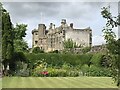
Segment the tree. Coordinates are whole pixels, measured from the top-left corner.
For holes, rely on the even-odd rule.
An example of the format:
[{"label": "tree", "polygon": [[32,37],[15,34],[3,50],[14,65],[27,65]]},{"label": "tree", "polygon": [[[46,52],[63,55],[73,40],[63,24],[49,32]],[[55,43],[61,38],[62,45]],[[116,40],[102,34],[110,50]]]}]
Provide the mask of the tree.
[{"label": "tree", "polygon": [[16,27],[14,29],[14,37],[15,35],[14,39],[14,43],[15,51],[18,52],[23,52],[27,51],[28,47],[27,42],[23,39],[26,35],[27,25],[23,24],[16,24]]},{"label": "tree", "polygon": [[114,32],[113,33],[113,28],[116,27],[120,26],[120,15],[116,16],[117,17],[112,16],[112,15],[108,9],[110,9],[110,7],[103,7],[101,13],[104,19],[105,18],[107,21],[105,28],[102,30],[104,34],[104,37],[106,41],[108,52],[108,54],[111,56],[110,61],[111,59],[111,64],[112,68],[111,69],[113,72],[113,77],[117,83],[117,86],[120,86],[120,59],[119,61],[120,55],[120,39],[116,40],[116,36]]},{"label": "tree", "polygon": [[67,39],[69,40],[64,41],[64,48],[74,48],[74,43],[72,39]]},{"label": "tree", "polygon": [[[7,73],[7,66],[9,66],[9,70],[10,72],[15,71],[15,70],[14,66],[18,64],[16,62],[20,60],[18,59],[24,60],[24,56],[25,58],[23,51],[26,51],[28,47],[26,42],[25,42],[23,38],[25,37],[26,33],[25,33],[27,29],[26,30],[27,25],[23,24],[16,24],[16,27],[14,28],[11,21],[9,13],[2,7],[1,9],[0,7],[0,11],[2,11],[2,21],[1,19],[2,23],[2,57],[3,61],[2,61],[4,68],[5,73]],[[20,57],[15,57],[15,55],[19,56]],[[0,2],[0,6],[2,6],[1,4]],[[27,63],[26,61],[25,63]],[[22,53],[19,53],[20,52]]]},{"label": "tree", "polygon": [[64,46],[64,48],[68,49],[75,48],[80,48],[81,46],[82,45],[77,45],[77,43],[75,41],[74,43],[72,39],[68,39],[63,42]]},{"label": "tree", "polygon": [[9,65],[12,59],[14,50],[13,41],[14,36],[13,32],[13,28],[9,13],[3,8],[1,8],[2,10],[2,57],[3,61],[2,62],[4,66],[4,71],[6,71],[7,67],[7,65]]}]

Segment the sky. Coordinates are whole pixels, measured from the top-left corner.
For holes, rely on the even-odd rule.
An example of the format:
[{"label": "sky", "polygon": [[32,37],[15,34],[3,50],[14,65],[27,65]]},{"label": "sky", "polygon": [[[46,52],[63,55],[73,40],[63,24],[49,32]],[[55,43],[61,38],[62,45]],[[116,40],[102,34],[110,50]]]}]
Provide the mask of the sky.
[{"label": "sky", "polygon": [[[26,24],[28,25],[26,33],[27,33],[26,37],[24,38],[27,42],[29,47],[32,47],[32,35],[31,31],[36,28],[36,29],[38,28],[38,24],[43,23],[49,28],[49,24],[52,23],[54,23],[56,27],[60,26],[61,25],[61,21],[62,19],[66,19],[68,24],[73,23],[74,24],[74,28],[79,28],[81,29],[89,27],[92,29],[92,44],[95,45],[100,45],[105,43],[105,39],[104,41],[102,30],[105,25],[106,21],[101,15],[101,8],[104,7],[108,7],[106,6],[110,5],[110,11],[111,11],[113,16],[117,16],[118,14],[118,3],[116,2],[4,2],[3,5],[4,8],[10,13],[11,19],[14,25],[17,23],[21,23]],[[118,28],[114,28],[114,31],[117,35],[118,33]]]}]

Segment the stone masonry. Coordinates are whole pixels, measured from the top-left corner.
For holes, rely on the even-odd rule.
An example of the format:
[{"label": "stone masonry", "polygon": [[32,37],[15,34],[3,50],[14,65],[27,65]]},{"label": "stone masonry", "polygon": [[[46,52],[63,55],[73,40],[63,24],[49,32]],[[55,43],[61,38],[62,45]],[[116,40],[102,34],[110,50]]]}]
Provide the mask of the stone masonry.
[{"label": "stone masonry", "polygon": [[40,24],[38,25],[38,29],[36,29],[32,30],[32,45],[33,49],[35,47],[40,47],[40,49],[44,50],[46,52],[57,50],[59,51],[64,49],[63,41],[64,42],[66,40],[71,39],[75,42],[76,42],[77,45],[82,45],[83,47],[87,47],[92,46],[92,29],[91,31],[90,27],[83,29],[76,29],[73,27],[73,23],[72,22],[69,26],[64,18],[63,20],[62,18],[61,25],[59,27],[55,27],[55,24],[51,23],[50,24],[49,28],[47,31],[46,28],[45,24]]}]

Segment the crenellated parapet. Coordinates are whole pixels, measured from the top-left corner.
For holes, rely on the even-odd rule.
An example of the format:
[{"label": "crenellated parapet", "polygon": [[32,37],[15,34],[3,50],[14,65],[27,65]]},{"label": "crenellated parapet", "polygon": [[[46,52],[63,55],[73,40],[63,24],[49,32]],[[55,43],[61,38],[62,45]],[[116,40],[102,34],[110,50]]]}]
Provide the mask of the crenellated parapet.
[{"label": "crenellated parapet", "polygon": [[83,45],[81,46],[86,47],[92,46],[92,29],[90,27],[83,29],[78,29],[74,28],[73,23],[70,23],[70,25],[68,25],[66,19],[62,19],[61,24],[59,27],[56,27],[55,24],[52,23],[51,22],[47,31],[45,24],[38,24],[38,29],[36,29],[32,30],[33,39],[32,40],[33,47],[40,47],[40,49],[42,49],[46,52],[57,50],[63,50],[64,48],[63,42],[68,39],[71,39],[79,45]]}]

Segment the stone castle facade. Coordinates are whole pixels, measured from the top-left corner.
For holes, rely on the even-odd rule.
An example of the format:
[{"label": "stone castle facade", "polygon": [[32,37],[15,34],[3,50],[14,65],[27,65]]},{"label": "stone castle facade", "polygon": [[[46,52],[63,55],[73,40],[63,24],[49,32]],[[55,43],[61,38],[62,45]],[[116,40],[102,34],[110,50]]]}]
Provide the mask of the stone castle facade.
[{"label": "stone castle facade", "polygon": [[38,25],[38,29],[36,29],[32,30],[32,45],[33,49],[35,47],[40,47],[40,49],[44,50],[46,52],[57,50],[59,51],[64,49],[64,45],[63,44],[65,40],[71,39],[78,45],[82,45],[83,47],[87,47],[92,45],[92,31],[89,27],[85,29],[76,29],[73,27],[73,23],[72,22],[69,26],[64,18],[63,20],[62,18],[61,25],[59,27],[55,27],[55,24],[51,23],[50,24],[49,28],[47,31],[46,28],[45,24],[40,24]]}]

